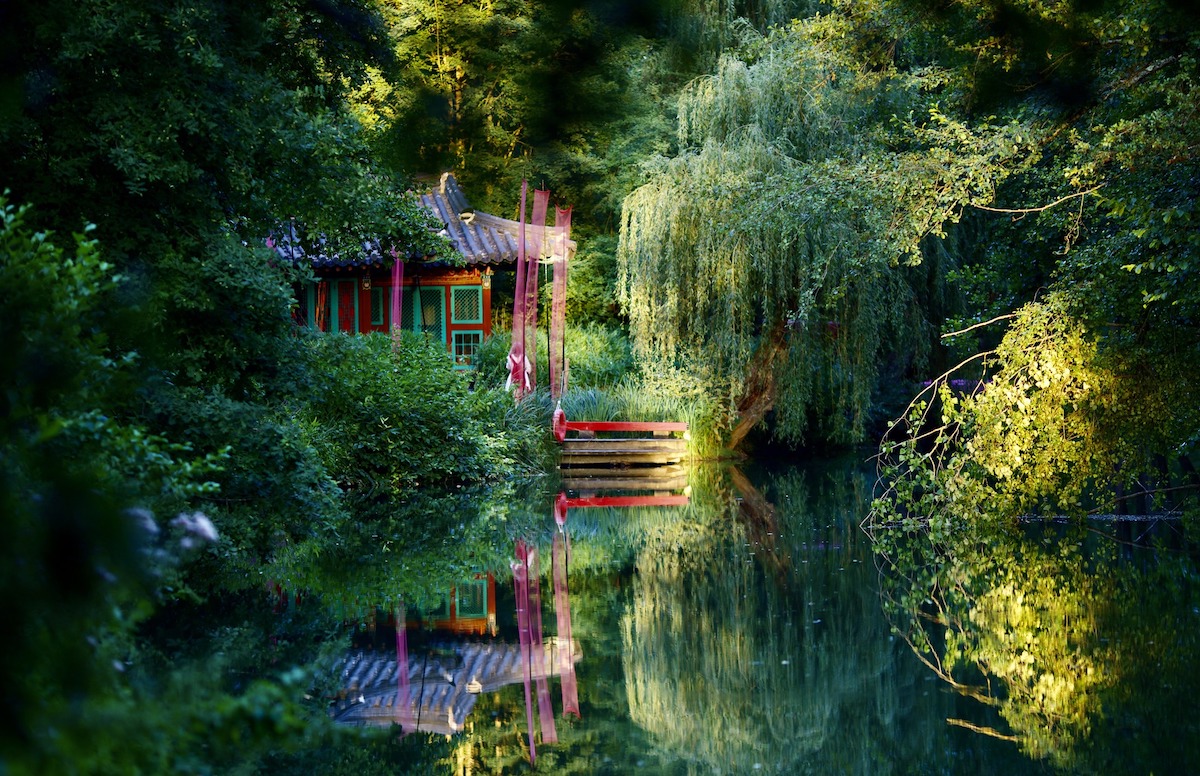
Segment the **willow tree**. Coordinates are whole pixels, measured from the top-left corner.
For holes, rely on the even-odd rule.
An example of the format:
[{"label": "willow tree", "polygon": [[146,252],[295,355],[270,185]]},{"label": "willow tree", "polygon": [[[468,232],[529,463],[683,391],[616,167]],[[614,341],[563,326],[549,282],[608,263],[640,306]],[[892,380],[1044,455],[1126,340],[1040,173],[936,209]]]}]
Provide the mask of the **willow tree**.
[{"label": "willow tree", "polygon": [[618,255],[620,299],[630,319],[636,353],[647,363],[676,362],[704,376],[737,410],[729,444],[735,447],[772,407],[777,410],[776,436],[794,443],[810,437],[841,443],[862,441],[879,379],[899,377],[926,356],[932,330],[924,310],[941,292],[944,267],[911,270],[967,204],[989,200],[995,183],[1026,149],[1018,126],[966,128],[928,102],[940,81],[937,73],[904,74],[886,53],[866,45],[846,45],[854,27],[848,15],[806,19],[759,42],[757,59],[724,58],[715,74],[696,81],[680,96],[677,155],[658,164],[648,182],[626,198]]}]

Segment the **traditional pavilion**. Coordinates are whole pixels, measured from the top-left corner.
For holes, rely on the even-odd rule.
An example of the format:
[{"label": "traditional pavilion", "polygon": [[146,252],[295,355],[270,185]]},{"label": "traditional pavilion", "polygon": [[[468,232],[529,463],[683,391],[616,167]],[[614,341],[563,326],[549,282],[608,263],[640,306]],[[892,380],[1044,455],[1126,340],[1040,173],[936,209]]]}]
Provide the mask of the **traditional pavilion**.
[{"label": "traditional pavilion", "polygon": [[[444,342],[458,369],[472,369],[475,352],[492,330],[491,280],[496,268],[517,263],[520,222],[472,210],[452,173],[446,172],[432,189],[419,195],[420,204],[442,224],[439,233],[448,239],[457,256],[404,256],[399,328],[426,334]],[[364,244],[364,252],[352,257],[325,254],[319,246],[303,246],[293,223],[273,245],[282,258],[295,262],[310,261],[317,280],[307,283],[298,293],[300,321],[321,330],[354,333],[391,331],[394,258],[376,242]],[[568,253],[573,255],[576,243],[567,240]],[[533,245],[528,224],[525,244]],[[549,241],[541,241],[544,252],[549,250]]]}]

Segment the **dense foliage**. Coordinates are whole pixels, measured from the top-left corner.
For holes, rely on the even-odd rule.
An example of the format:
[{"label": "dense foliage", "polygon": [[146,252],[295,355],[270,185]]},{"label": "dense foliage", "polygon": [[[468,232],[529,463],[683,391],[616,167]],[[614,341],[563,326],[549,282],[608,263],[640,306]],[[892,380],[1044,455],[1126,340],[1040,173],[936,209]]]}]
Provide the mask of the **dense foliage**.
[{"label": "dense foliage", "polygon": [[[540,467],[541,417],[497,412],[511,405],[503,395],[469,391],[443,351],[420,343],[299,333],[292,320],[295,286],[307,269],[282,265],[263,239],[289,216],[328,238],[331,248],[355,251],[367,235],[423,255],[440,244],[399,179],[375,163],[344,105],[344,91],[362,80],[365,60],[391,66],[384,28],[367,3],[130,4],[55,2],[9,4],[3,8],[0,136],[4,146],[0,281],[9,310],[2,327],[11,352],[3,361],[3,600],[15,624],[3,676],[2,763],[16,772],[204,772],[252,769],[262,752],[320,732],[324,707],[300,703],[309,674],[291,671],[315,655],[312,633],[294,640],[261,616],[266,588],[287,561],[318,554],[374,500],[411,497],[420,483],[448,487],[508,477]],[[257,648],[273,639],[297,648],[272,657]]]},{"label": "dense foliage", "polygon": [[[1162,454],[1195,435],[1194,407],[1182,378],[1197,348],[1192,275],[1195,101],[1192,94],[1196,19],[1168,3],[1075,8],[1072,4],[964,3],[937,10],[902,2],[834,3],[830,13],[747,42],[683,92],[678,111],[678,151],[651,171],[650,181],[626,200],[620,257],[622,298],[641,357],[673,360],[705,376],[743,418],[733,437],[768,416],[777,437],[793,441],[864,441],[898,380],[916,380],[970,346],[997,342],[962,337],[947,350],[933,335],[944,319],[973,324],[1030,302],[1039,288],[1053,284],[1076,321],[1096,337],[1103,368],[1125,375],[1146,374],[1151,407],[1174,401],[1178,434],[1152,448]],[[1113,427],[1112,432],[1134,439],[1139,432]]]},{"label": "dense foliage", "polygon": [[[1022,115],[1040,150],[1030,170],[1009,180],[997,193],[1003,199],[979,215],[986,222],[974,254],[956,276],[975,307],[954,347],[964,358],[963,369],[939,379],[885,444],[885,476],[894,486],[880,503],[879,520],[946,521],[1006,518],[1044,510],[1061,513],[1196,508],[1194,456],[1200,433],[1200,400],[1194,389],[1198,355],[1194,206],[1197,171],[1194,94],[1198,20],[1165,4],[1141,4],[1136,13],[1116,3],[1087,13],[1023,19],[1064,69],[1038,73],[1017,66],[1016,39],[977,41],[989,17],[983,8],[971,8],[976,22],[952,31],[961,46],[982,45],[989,63],[972,82],[961,69],[951,71],[969,104],[982,100]],[[1005,324],[1002,332],[979,335],[984,322]],[[915,16],[945,33],[945,19]],[[1060,93],[1066,86],[1079,91],[1069,100]],[[1004,82],[1015,94],[998,90]]]},{"label": "dense foliage", "polygon": [[[410,174],[453,166],[479,208],[511,215],[521,177],[546,184],[575,207],[580,243],[570,299],[571,416],[690,420],[696,454],[711,456],[764,426],[785,445],[863,443],[928,380],[931,384],[886,437],[875,524],[919,536],[937,553],[948,537],[1031,513],[1195,509],[1200,428],[1200,231],[1196,223],[1200,23],[1182,2],[971,0],[930,6],[915,0],[587,2],[374,0],[262,0],[194,3],[54,0],[0,4],[0,295],[6,302],[0,370],[0,596],[15,626],[0,680],[0,770],[54,773],[248,770],[290,736],[326,736],[320,702],[299,702],[312,677],[290,669],[332,648],[315,622],[264,621],[258,613],[267,583],[305,584],[326,568],[378,561],[389,569],[370,581],[397,596],[446,581],[503,551],[499,540],[528,514],[487,511],[458,519],[474,485],[512,479],[543,468],[550,405],[544,398],[515,407],[501,391],[505,337],[486,343],[475,378],[453,372],[442,349],[417,338],[347,337],[298,330],[292,318],[295,288],[310,270],[282,263],[264,240],[288,218],[350,255],[368,238],[422,256],[445,247],[406,191]],[[978,574],[978,633],[965,628],[950,647],[993,667],[1008,656],[999,601],[1015,573],[999,561]],[[681,594],[655,580],[702,577],[668,558],[646,557],[641,601],[657,607]],[[1086,732],[1086,709],[1070,708],[1031,750],[1058,751]],[[1020,707],[1037,689],[1013,669],[1012,725],[1032,735],[1048,712]],[[650,710],[670,686],[635,650]],[[429,488],[447,492],[430,517],[407,503]],[[1074,574],[1079,565],[1037,558],[1048,579]],[[679,635],[630,620],[650,641]],[[1060,587],[1029,592],[1048,611]],[[425,580],[416,558],[437,556]]]}]

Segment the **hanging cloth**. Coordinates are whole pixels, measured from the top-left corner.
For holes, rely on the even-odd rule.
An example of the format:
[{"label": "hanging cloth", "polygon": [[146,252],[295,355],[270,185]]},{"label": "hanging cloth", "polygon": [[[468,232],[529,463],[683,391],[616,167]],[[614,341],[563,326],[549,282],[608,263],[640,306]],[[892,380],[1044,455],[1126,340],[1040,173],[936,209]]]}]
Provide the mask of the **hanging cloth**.
[{"label": "hanging cloth", "polygon": [[408,734],[416,731],[412,704],[409,671],[409,662],[407,642],[406,611],[406,605],[402,601],[398,606],[395,614],[396,640],[397,689],[398,693],[396,707],[398,711],[396,722],[400,725],[402,734]]},{"label": "hanging cloth", "polygon": [[533,722],[533,707],[531,687],[532,676],[529,613],[529,602],[527,548],[523,540],[517,540],[516,545],[516,560],[512,566],[520,648],[524,682],[529,751],[531,765],[536,764],[536,749]]},{"label": "hanging cloth", "polygon": [[569,564],[570,544],[569,535],[563,526],[555,535],[552,552],[553,579],[557,620],[558,656],[563,708],[563,714],[574,714],[577,718],[581,718],[578,696],[577,680],[575,674],[570,606],[567,573]]},{"label": "hanging cloth", "polygon": [[537,689],[538,711],[543,743],[557,743],[557,737],[553,708],[549,690],[548,676],[551,667],[548,663],[542,629],[542,613],[540,589],[540,565],[536,546],[529,546],[527,554],[529,605],[530,643],[534,677]]},{"label": "hanging cloth", "polygon": [[527,254],[525,340],[527,363],[527,391],[532,392],[536,385],[537,329],[539,264],[546,245],[546,217],[550,191],[535,189],[530,234],[530,248]]}]

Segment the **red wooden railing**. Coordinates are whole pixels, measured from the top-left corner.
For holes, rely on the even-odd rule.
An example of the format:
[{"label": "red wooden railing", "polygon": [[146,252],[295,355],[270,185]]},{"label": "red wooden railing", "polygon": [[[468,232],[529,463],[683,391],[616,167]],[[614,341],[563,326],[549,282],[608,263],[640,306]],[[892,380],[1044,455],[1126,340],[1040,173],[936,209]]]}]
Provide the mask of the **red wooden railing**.
[{"label": "red wooden railing", "polygon": [[675,432],[686,433],[689,427],[687,422],[619,421],[569,421],[561,409],[557,409],[553,415],[552,429],[556,440],[561,443],[565,440],[568,431],[597,433],[595,432],[651,432],[657,435],[664,435]]}]

